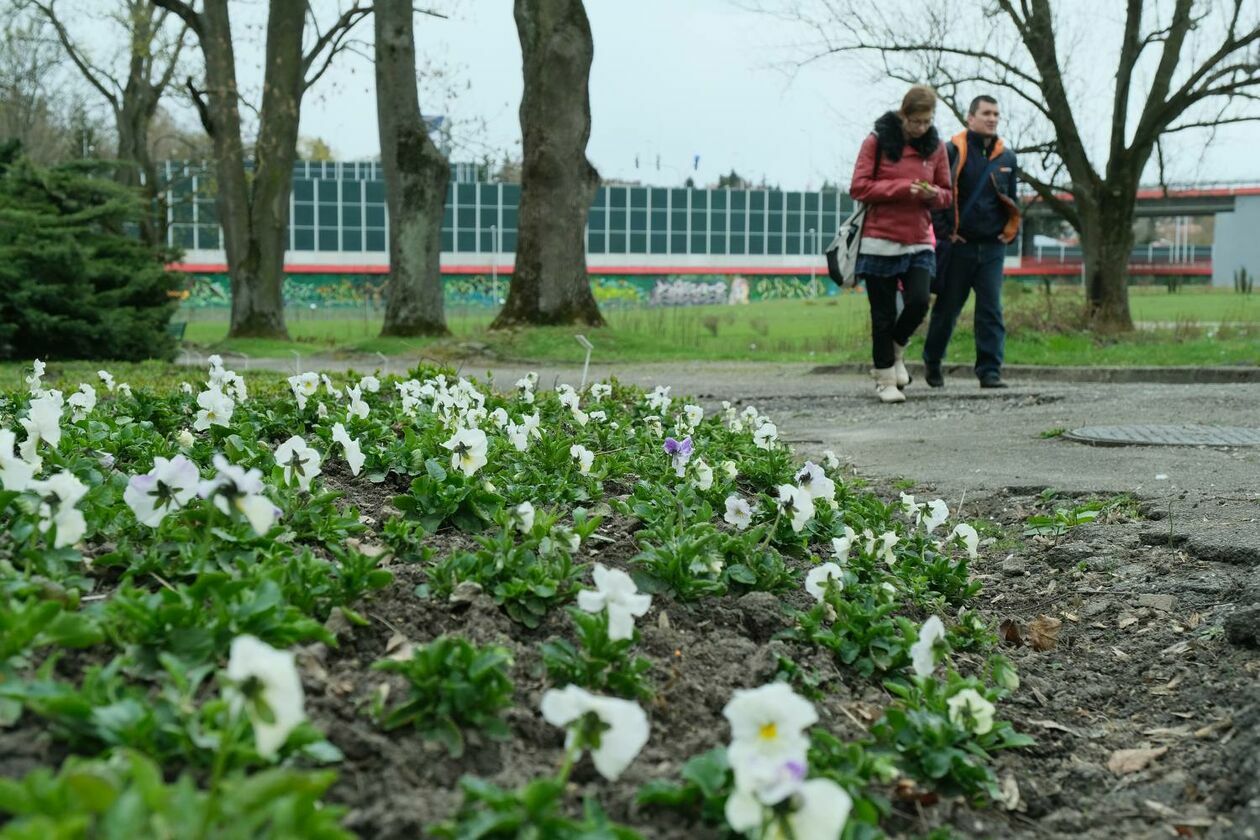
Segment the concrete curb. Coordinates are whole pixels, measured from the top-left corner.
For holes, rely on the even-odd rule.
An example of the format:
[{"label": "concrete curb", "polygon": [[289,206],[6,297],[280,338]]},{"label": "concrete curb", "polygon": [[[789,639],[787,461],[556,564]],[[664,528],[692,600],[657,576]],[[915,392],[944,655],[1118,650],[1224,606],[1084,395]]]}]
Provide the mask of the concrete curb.
[{"label": "concrete curb", "polygon": [[[1002,377],[1015,386],[1026,381],[1078,383],[1228,384],[1235,383],[1260,383],[1260,366],[1214,367],[1177,366],[1103,367],[1073,367],[1022,365],[1005,365]],[[867,375],[871,365],[862,363],[845,363],[841,364],[816,366],[810,370],[811,374],[825,374]],[[942,369],[947,376],[962,379],[975,379],[972,366],[963,364],[945,364]],[[924,374],[922,363],[911,363],[906,365],[917,379]]]}]

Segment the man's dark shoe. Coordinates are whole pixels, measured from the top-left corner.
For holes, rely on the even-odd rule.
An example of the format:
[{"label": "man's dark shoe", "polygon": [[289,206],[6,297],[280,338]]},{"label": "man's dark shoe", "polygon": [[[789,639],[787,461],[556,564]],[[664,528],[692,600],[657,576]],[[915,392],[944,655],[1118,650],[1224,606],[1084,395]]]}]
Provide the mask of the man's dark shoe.
[{"label": "man's dark shoe", "polygon": [[944,386],[944,380],[941,366],[938,362],[936,364],[925,362],[925,378],[927,383],[930,387],[937,388]]},{"label": "man's dark shoe", "polygon": [[1008,386],[1001,378],[999,374],[989,374],[980,378],[980,388],[995,388],[993,389],[1007,388]]}]

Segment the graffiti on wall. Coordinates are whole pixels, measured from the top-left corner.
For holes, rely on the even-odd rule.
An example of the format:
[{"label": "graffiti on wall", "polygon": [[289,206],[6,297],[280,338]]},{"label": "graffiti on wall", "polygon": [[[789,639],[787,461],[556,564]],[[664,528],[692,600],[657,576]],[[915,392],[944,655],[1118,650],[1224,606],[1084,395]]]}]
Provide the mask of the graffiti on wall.
[{"label": "graffiti on wall", "polygon": [[[824,277],[794,276],[688,275],[601,275],[590,278],[594,295],[600,307],[666,307],[725,304],[736,305],[762,300],[797,299],[838,294],[836,287]],[[376,274],[301,274],[285,276],[283,293],[286,305],[324,309],[348,308],[383,305],[387,276]],[[444,277],[444,293],[447,306],[494,308],[502,304],[508,289],[509,277],[471,276],[460,275]],[[181,294],[184,307],[195,309],[227,308],[230,304],[230,287],[227,275],[189,275]]]}]

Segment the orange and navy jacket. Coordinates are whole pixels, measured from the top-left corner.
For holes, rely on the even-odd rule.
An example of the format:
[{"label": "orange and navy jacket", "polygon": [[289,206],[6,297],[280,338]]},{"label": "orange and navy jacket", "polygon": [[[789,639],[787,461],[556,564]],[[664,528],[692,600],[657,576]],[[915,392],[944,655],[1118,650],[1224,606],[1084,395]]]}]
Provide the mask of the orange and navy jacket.
[{"label": "orange and navy jacket", "polygon": [[[1018,232],[1022,216],[1017,194],[1016,159],[1014,152],[1006,148],[1002,139],[997,137],[989,154],[989,160],[995,164],[987,177],[988,184],[980,186],[981,189],[991,185],[999,202],[1006,213],[1006,222],[997,237],[1006,244],[1013,241]],[[967,203],[967,197],[961,197],[960,180],[968,154],[967,131],[955,135],[945,144],[949,160],[953,190],[951,207],[933,214],[934,228],[939,241],[951,239],[958,229],[961,210]]]}]

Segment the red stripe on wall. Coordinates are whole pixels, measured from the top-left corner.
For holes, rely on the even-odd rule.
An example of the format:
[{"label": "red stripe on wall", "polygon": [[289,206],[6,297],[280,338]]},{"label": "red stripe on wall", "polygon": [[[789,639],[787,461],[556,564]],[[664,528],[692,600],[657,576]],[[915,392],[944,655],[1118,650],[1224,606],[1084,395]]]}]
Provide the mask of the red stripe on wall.
[{"label": "red stripe on wall", "polygon": [[[752,275],[804,275],[810,273],[810,267],[769,267],[761,266],[711,267],[681,266],[620,266],[610,267],[590,266],[587,271],[596,275],[711,275],[737,274]],[[1133,264],[1128,268],[1131,274],[1162,276],[1212,276],[1211,264]],[[285,267],[285,272],[291,274],[387,274],[389,267],[378,265],[330,265],[291,265]],[[1043,262],[1006,268],[1005,274],[1009,276],[1067,276],[1080,274],[1080,263],[1053,263]],[[193,274],[222,274],[228,272],[225,264],[173,263],[166,266],[169,270]],[[490,266],[467,265],[463,266],[445,266],[441,269],[444,274],[488,275],[492,273]],[[500,275],[511,276],[513,266],[504,266],[497,269]],[[817,276],[826,279],[826,270],[816,269]]]}]

